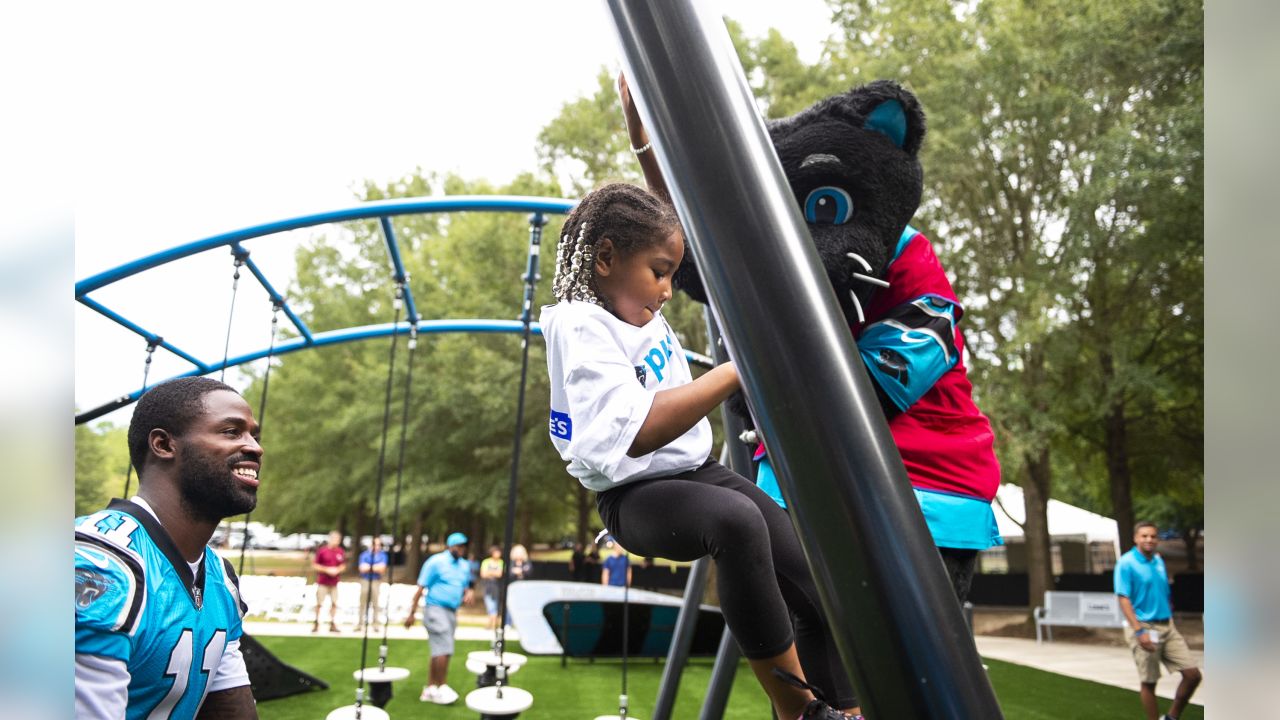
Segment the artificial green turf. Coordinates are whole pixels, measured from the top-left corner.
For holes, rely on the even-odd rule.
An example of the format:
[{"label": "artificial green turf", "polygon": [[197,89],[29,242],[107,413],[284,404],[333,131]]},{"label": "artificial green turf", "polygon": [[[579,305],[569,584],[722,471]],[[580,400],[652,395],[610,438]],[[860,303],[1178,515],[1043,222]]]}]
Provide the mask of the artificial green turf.
[{"label": "artificial green turf", "polygon": [[[1143,716],[1138,693],[1121,688],[1051,673],[1020,665],[993,660],[983,660],[989,667],[989,676],[1007,720],[1094,720],[1118,718],[1138,718]],[[1202,706],[1190,705],[1179,720],[1203,720],[1204,714]],[[1161,698],[1158,704],[1162,713],[1168,709],[1169,700]]]},{"label": "artificial green turf", "polygon": [[[988,659],[990,677],[1007,720],[1091,720],[1142,716],[1136,692]],[[533,693],[535,705],[519,716],[523,720],[576,720],[617,713],[621,665],[617,659],[595,661],[572,660],[562,669],[558,657],[531,657],[529,663],[511,677],[512,685]],[[259,641],[280,659],[329,683],[331,689],[265,702],[258,707],[261,720],[321,720],[334,708],[354,703],[355,683],[351,674],[359,664],[361,641],[355,638],[259,637]],[[392,640],[389,646],[389,665],[410,668],[411,677],[394,685],[394,697],[385,708],[394,720],[424,720],[475,719],[479,714],[467,709],[462,698],[452,707],[421,703],[417,699],[426,675],[427,643],[421,640]],[[629,716],[651,717],[663,666],[650,660],[632,660],[628,667]],[[767,700],[744,663],[736,676],[733,692],[724,716],[726,720],[756,720],[770,717]],[[711,658],[699,658],[691,660],[683,675],[673,715],[674,719],[697,718],[711,671]],[[451,686],[463,696],[475,686],[475,676],[464,668],[466,653],[489,648],[485,642],[459,642],[448,673]],[[1193,704],[1183,716],[1183,720],[1203,720],[1203,709]],[[367,665],[376,666],[378,643],[370,639]],[[519,652],[515,642],[508,649]],[[1162,712],[1169,701],[1161,700]]]}]

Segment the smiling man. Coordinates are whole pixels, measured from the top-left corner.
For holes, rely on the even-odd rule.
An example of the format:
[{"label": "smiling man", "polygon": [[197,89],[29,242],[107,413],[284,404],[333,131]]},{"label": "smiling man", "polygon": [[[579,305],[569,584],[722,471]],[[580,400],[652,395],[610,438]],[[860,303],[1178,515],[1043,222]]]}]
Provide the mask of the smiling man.
[{"label": "smiling man", "polygon": [[76,717],[80,719],[191,718],[258,718],[240,645],[244,607],[230,562],[221,559],[206,545],[222,519],[251,511],[256,505],[262,449],[258,442],[258,426],[246,401],[229,386],[207,378],[182,378],[156,385],[138,401],[128,432],[130,459],[139,476],[139,493],[128,500],[112,500],[107,509],[75,520],[76,620]]},{"label": "smiling man", "polygon": [[1158,533],[1156,525],[1145,520],[1135,524],[1133,547],[1120,558],[1114,570],[1114,585],[1121,609],[1129,625],[1126,637],[1140,676],[1140,698],[1148,720],[1156,720],[1158,712],[1155,690],[1162,664],[1171,672],[1179,672],[1182,677],[1165,720],[1178,720],[1202,679],[1202,674],[1197,666],[1186,642],[1173,623],[1169,581],[1163,558],[1157,553]]}]

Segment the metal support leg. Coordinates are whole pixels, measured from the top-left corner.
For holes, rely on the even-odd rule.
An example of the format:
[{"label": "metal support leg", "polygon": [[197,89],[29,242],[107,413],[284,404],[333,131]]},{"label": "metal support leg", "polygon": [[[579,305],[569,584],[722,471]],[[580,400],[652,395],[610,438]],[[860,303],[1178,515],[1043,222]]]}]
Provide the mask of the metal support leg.
[{"label": "metal support leg", "polygon": [[731,692],[734,679],[741,655],[741,651],[727,627],[722,636],[699,720],[721,720]]},{"label": "metal support leg", "polygon": [[666,663],[664,667],[652,720],[670,720],[682,672],[687,661],[694,636],[699,609],[710,566],[710,558],[703,558],[693,563],[686,585],[684,603],[678,615],[674,632]]},{"label": "metal support leg", "polygon": [[[741,656],[740,649],[726,625],[721,639],[699,720],[720,720],[723,716]],[[722,408],[728,466],[737,473],[749,478],[753,476],[752,451],[738,438],[745,428],[743,420],[726,408]],[[719,364],[729,359],[723,344],[721,333],[709,309],[705,314],[710,353]]]}]

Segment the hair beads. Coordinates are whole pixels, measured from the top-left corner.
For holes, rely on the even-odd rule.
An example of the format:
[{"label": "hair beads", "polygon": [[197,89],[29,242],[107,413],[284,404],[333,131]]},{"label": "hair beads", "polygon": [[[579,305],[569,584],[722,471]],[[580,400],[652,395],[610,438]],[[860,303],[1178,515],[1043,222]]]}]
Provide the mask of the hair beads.
[{"label": "hair beads", "polygon": [[601,239],[607,237],[617,252],[625,254],[658,242],[680,226],[672,207],[638,186],[615,182],[601,187],[585,195],[565,221],[557,252],[556,274],[551,288],[557,301],[577,301],[601,304],[596,289],[594,270]]}]

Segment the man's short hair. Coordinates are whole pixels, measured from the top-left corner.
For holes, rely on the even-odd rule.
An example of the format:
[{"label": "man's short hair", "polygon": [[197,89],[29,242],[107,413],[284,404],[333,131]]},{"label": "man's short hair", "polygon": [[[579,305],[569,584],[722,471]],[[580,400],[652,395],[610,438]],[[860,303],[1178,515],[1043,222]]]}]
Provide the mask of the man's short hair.
[{"label": "man's short hair", "polygon": [[127,439],[131,463],[140,477],[149,454],[148,439],[152,429],[162,429],[176,436],[184,434],[195,419],[205,412],[204,396],[215,391],[237,392],[233,388],[219,381],[203,377],[184,377],[167,381],[156,385],[145,392],[136,404],[128,430]]},{"label": "man's short hair", "polygon": [[1133,530],[1135,534],[1144,527],[1150,527],[1158,531],[1158,526],[1154,522],[1143,520],[1135,523]]}]

